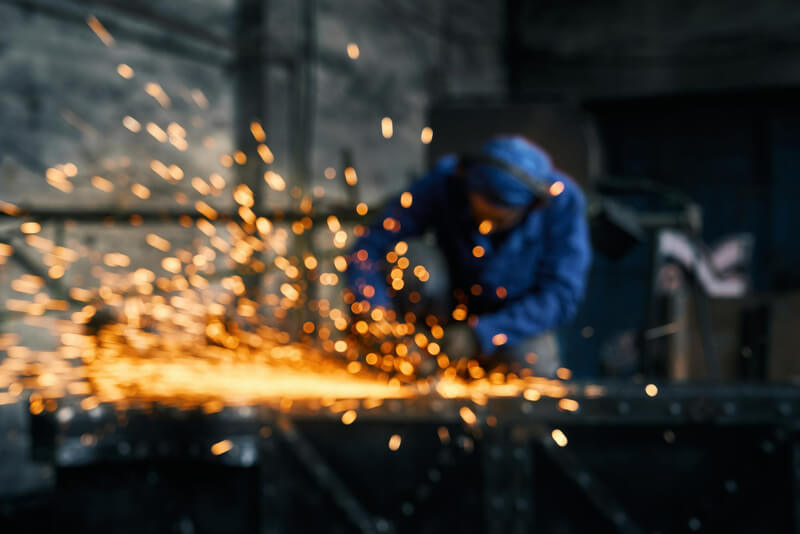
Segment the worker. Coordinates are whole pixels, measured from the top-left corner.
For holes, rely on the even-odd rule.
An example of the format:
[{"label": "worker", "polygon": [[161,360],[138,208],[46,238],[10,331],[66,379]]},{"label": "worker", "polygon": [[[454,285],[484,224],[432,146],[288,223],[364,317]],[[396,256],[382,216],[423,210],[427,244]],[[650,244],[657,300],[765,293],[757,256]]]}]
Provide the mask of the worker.
[{"label": "worker", "polygon": [[413,184],[407,192],[390,201],[384,211],[355,244],[348,272],[349,287],[357,299],[392,311],[406,295],[387,286],[385,256],[396,244],[432,231],[445,260],[451,305],[463,311],[442,319],[445,333],[440,345],[450,358],[477,358],[491,368],[503,363],[508,370],[541,376],[553,376],[561,365],[554,330],[574,316],[584,293],[591,257],[584,198],[577,184],[553,166],[546,152],[520,135],[491,138],[475,156],[451,155],[442,157],[426,175]]}]

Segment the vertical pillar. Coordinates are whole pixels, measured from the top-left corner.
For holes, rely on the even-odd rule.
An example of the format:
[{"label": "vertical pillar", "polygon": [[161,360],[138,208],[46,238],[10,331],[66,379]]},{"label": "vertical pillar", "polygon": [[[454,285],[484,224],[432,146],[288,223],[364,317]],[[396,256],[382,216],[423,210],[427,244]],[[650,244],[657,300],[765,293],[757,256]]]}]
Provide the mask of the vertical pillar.
[{"label": "vertical pillar", "polygon": [[[235,150],[241,150],[247,158],[245,163],[236,167],[238,183],[246,185],[253,191],[254,211],[258,212],[263,205],[264,184],[263,177],[265,166],[258,153],[258,143],[251,131],[251,124],[256,121],[265,125],[267,91],[264,60],[265,26],[267,18],[267,0],[238,0],[236,11],[236,30],[235,34],[236,54],[233,69],[235,87],[234,110],[234,128]],[[256,301],[260,295],[261,276],[252,273],[246,277],[247,296]]]}]

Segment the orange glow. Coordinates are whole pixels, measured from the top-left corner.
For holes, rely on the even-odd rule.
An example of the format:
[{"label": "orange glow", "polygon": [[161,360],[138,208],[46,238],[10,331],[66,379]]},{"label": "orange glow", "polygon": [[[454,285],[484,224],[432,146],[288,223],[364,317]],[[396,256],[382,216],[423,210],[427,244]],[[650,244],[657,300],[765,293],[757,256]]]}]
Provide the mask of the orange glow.
[{"label": "orange glow", "polygon": [[219,456],[229,451],[233,448],[233,443],[229,440],[223,440],[213,444],[211,447],[211,452],[215,455]]},{"label": "orange glow", "polygon": [[360,51],[358,45],[354,43],[349,43],[346,48],[347,54],[350,59],[355,60],[360,56]]},{"label": "orange glow", "polygon": [[343,424],[348,425],[352,424],[357,418],[357,414],[355,410],[346,410],[342,415],[341,420]]},{"label": "orange glow", "polygon": [[250,130],[254,138],[257,142],[262,143],[266,141],[266,135],[261,125],[258,121],[253,121],[250,125]]},{"label": "orange glow", "polygon": [[409,192],[405,192],[401,194],[400,199],[401,206],[405,208],[410,208],[412,205],[413,201],[413,197],[411,193]]},{"label": "orange glow", "polygon": [[473,255],[477,258],[480,258],[484,256],[485,252],[484,248],[481,246],[474,246],[472,250]]},{"label": "orange glow", "polygon": [[92,185],[99,190],[107,193],[113,191],[114,187],[112,182],[102,177],[98,176],[94,176],[91,180]]},{"label": "orange glow", "polygon": [[20,231],[25,234],[38,234],[41,230],[41,225],[37,222],[31,221],[29,222],[25,222],[20,225]]},{"label": "orange glow", "polygon": [[87,23],[92,30],[103,43],[106,47],[115,47],[115,40],[107,30],[100,22],[96,17],[92,15],[87,18]]},{"label": "orange glow", "polygon": [[272,164],[275,160],[274,155],[269,147],[265,144],[259,144],[257,148],[258,153],[261,158],[264,162],[268,164]]},{"label": "orange glow", "polygon": [[425,126],[421,131],[420,139],[423,144],[430,144],[433,138],[433,132],[432,128]]},{"label": "orange glow", "polygon": [[269,187],[276,191],[284,191],[286,187],[286,184],[283,178],[278,174],[272,171],[267,171],[264,175],[265,181]]},{"label": "orange glow", "polygon": [[562,181],[556,181],[550,186],[549,191],[550,195],[553,196],[558,196],[564,191],[565,187]]},{"label": "orange glow", "polygon": [[469,407],[464,406],[459,409],[459,414],[466,424],[473,425],[477,422],[477,418],[475,414]]},{"label": "orange glow", "polygon": [[389,117],[384,117],[381,121],[381,131],[384,138],[388,139],[393,136],[393,120]]},{"label": "orange glow", "polygon": [[500,333],[495,335],[492,337],[492,343],[496,346],[500,346],[504,345],[507,341],[507,335],[503,334],[504,333]]},{"label": "orange glow", "polygon": [[123,63],[118,65],[117,70],[118,74],[122,77],[126,79],[132,79],[134,76],[134,70],[128,65]]},{"label": "orange glow", "polygon": [[558,405],[558,409],[565,411],[574,412],[579,409],[579,403],[572,399],[564,398],[559,400]]},{"label": "orange glow", "polygon": [[551,431],[551,436],[554,442],[560,447],[565,447],[568,443],[567,437],[561,429],[555,429]]},{"label": "orange glow", "polygon": [[357,184],[358,180],[356,172],[353,167],[347,167],[344,171],[345,180],[348,185],[353,186]]},{"label": "orange glow", "polygon": [[562,368],[557,369],[556,374],[557,377],[562,380],[568,380],[572,377],[572,373],[571,370],[562,367]]}]

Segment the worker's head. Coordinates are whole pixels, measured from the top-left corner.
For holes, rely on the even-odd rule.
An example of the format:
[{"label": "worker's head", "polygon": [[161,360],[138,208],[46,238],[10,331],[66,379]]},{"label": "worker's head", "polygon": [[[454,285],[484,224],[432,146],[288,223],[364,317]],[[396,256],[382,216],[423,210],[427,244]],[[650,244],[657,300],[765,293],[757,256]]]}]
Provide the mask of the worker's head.
[{"label": "worker's head", "polygon": [[546,194],[546,187],[554,170],[549,157],[543,150],[521,136],[506,136],[493,138],[485,144],[477,155],[465,161],[465,174],[469,199],[474,218],[479,222],[490,221],[492,230],[502,230],[512,227],[521,220],[539,198]]}]

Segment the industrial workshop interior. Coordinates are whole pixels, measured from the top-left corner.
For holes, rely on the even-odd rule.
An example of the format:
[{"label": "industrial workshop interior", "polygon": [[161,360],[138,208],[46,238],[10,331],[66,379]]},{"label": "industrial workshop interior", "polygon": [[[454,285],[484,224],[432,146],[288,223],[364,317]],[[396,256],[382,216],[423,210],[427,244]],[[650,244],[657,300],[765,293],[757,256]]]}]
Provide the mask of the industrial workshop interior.
[{"label": "industrial workshop interior", "polygon": [[334,534],[535,533],[547,534],[800,533],[800,275],[800,6],[789,0],[738,1],[334,0],[0,0],[0,533]]}]

